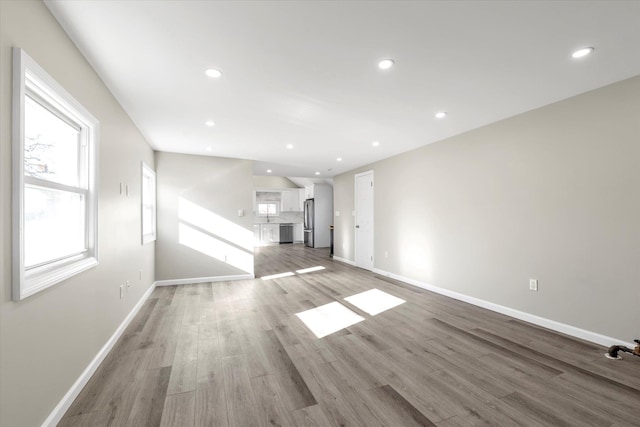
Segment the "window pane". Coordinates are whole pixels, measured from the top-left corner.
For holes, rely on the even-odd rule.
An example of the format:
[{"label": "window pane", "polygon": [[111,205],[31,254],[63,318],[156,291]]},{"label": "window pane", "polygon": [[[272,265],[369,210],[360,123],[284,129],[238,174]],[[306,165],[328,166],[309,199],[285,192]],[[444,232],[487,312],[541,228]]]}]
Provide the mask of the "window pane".
[{"label": "window pane", "polygon": [[25,130],[24,163],[25,175],[39,178],[70,186],[86,188],[86,179],[80,180],[79,176],[80,162],[79,131],[28,96],[25,99]]},{"label": "window pane", "polygon": [[144,173],[143,177],[142,190],[142,204],[149,205],[153,203],[153,198],[154,194],[153,189],[153,177]]},{"label": "window pane", "polygon": [[24,226],[25,252],[25,266],[28,267],[82,252],[86,250],[85,227],[85,201],[83,195],[31,186],[25,186],[24,200],[25,210]]},{"label": "window pane", "polygon": [[276,204],[272,203],[271,203],[267,205],[268,209],[268,213],[271,214],[275,215],[277,212],[276,208]]},{"label": "window pane", "polygon": [[267,208],[268,210],[268,205],[263,203],[259,203],[261,204],[258,204],[258,214],[262,215],[266,215],[268,213]]},{"label": "window pane", "polygon": [[143,207],[142,230],[142,234],[147,235],[153,233],[153,210],[152,206],[145,206]]}]

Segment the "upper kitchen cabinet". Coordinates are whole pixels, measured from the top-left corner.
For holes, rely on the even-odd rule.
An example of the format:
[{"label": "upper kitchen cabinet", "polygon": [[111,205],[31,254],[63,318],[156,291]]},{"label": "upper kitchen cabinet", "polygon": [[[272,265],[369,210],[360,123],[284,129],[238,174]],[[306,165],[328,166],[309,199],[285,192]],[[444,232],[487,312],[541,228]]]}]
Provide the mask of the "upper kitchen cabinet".
[{"label": "upper kitchen cabinet", "polygon": [[311,185],[307,185],[304,189],[305,195],[304,199],[310,199],[314,198],[314,186],[312,183]]},{"label": "upper kitchen cabinet", "polygon": [[302,190],[294,189],[290,190],[282,191],[281,200],[281,211],[286,212],[299,212],[303,211],[302,194]]}]

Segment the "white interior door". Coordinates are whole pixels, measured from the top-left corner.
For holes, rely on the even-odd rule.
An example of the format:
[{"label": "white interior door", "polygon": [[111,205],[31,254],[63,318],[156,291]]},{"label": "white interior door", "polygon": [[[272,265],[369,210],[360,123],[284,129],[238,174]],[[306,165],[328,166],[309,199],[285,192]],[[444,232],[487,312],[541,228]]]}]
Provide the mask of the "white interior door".
[{"label": "white interior door", "polygon": [[355,261],[357,266],[369,270],[373,270],[374,264],[373,256],[374,238],[374,222],[373,211],[374,207],[373,200],[374,189],[373,184],[373,170],[355,175]]}]

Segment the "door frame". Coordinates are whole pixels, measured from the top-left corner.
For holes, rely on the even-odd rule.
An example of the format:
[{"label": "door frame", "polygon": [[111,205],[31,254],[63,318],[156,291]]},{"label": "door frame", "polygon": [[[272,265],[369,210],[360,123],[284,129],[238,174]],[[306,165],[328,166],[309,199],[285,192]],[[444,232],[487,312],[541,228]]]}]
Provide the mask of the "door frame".
[{"label": "door frame", "polygon": [[[371,271],[375,270],[375,259],[374,255],[375,251],[375,230],[374,223],[375,225],[374,210],[375,203],[374,180],[374,170],[368,170],[354,175],[354,229],[354,264],[358,267]],[[371,192],[371,268],[366,267],[358,264],[358,234],[356,230],[358,214],[360,207],[358,201],[358,187],[357,183],[359,177],[367,176],[369,175],[372,183]]]}]

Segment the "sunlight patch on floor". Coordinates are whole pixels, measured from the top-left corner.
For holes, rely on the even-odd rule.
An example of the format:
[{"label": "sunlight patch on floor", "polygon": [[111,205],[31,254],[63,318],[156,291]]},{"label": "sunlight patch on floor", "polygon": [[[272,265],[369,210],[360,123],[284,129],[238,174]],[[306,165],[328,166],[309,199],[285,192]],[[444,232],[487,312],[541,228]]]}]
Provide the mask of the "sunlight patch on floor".
[{"label": "sunlight patch on floor", "polygon": [[301,274],[303,274],[318,271],[323,270],[326,268],[322,266],[316,266],[314,267],[306,268],[304,269],[296,270],[296,273]]},{"label": "sunlight patch on floor", "polygon": [[405,300],[401,299],[375,288],[349,297],[344,298],[346,301],[373,316],[407,302]]},{"label": "sunlight patch on floor", "polygon": [[265,276],[261,277],[261,280],[269,280],[281,278],[286,277],[292,276],[296,275],[292,272],[284,272],[286,273],[282,273]]},{"label": "sunlight patch on floor", "polygon": [[299,313],[295,315],[302,320],[305,324],[318,338],[322,338],[340,330],[365,320],[365,319],[338,302],[333,302]]}]

